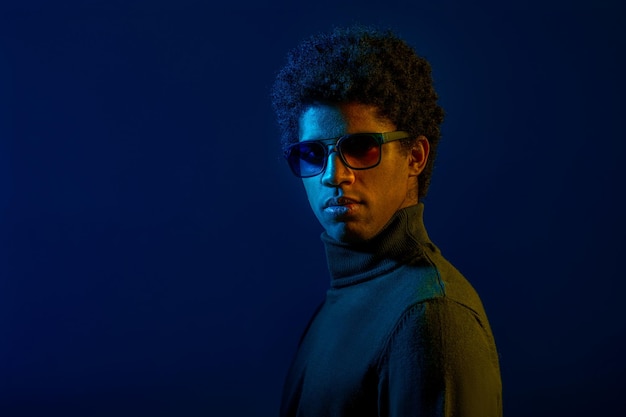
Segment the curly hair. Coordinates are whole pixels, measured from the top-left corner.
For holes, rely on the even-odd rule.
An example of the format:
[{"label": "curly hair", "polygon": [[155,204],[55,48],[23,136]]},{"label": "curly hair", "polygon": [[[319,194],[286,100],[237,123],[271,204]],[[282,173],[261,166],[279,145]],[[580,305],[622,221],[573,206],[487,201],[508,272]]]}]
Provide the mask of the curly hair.
[{"label": "curly hair", "polygon": [[426,166],[418,178],[418,198],[425,197],[431,177],[444,114],[443,110],[437,103],[438,97],[434,89],[429,62],[416,54],[415,50],[390,30],[382,31],[373,28],[357,25],[344,28],[336,28],[330,32],[314,35],[289,52],[286,65],[278,72],[271,95],[273,107],[276,113],[278,125],[281,132],[283,147],[298,141],[298,121],[305,107],[314,103],[341,103],[356,102],[377,107],[381,116],[387,118],[401,130],[409,132],[413,138],[403,145],[410,147],[419,135],[425,136],[430,144],[430,155]]}]

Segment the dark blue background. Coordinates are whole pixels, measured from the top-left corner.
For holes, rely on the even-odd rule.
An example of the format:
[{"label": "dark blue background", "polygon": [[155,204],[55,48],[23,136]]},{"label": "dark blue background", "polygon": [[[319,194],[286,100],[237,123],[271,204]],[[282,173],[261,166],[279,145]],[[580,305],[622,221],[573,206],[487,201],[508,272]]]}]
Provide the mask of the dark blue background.
[{"label": "dark blue background", "polygon": [[276,128],[268,96],[275,72],[283,65],[285,53],[304,37],[337,24],[360,22],[391,26],[432,63],[435,80],[447,118],[425,217],[432,239],[477,288],[487,309],[500,351],[506,416],[619,416],[625,372],[624,253],[624,122],[626,18],[616,2],[519,4],[505,8],[485,4],[424,6],[408,1],[376,5],[326,3],[210,6],[201,1],[171,2],[145,0],[3,5],[0,21],[0,416],[275,416],[283,378],[302,328],[328,286],[324,252],[318,237],[321,230],[309,210],[303,191],[280,157]]}]

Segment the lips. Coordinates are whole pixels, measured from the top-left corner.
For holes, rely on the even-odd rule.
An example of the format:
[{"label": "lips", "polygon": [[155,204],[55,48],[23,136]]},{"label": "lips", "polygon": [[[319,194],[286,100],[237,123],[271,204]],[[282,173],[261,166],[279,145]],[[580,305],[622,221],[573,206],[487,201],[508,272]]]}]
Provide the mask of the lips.
[{"label": "lips", "polygon": [[357,212],[360,206],[361,202],[352,198],[346,197],[335,197],[327,200],[324,205],[323,210],[326,216],[327,216],[334,221],[343,221],[348,219],[349,217]]},{"label": "lips", "polygon": [[359,201],[356,200],[348,197],[336,197],[334,198],[328,199],[324,205],[324,208],[339,207],[346,206],[354,204],[359,204]]}]

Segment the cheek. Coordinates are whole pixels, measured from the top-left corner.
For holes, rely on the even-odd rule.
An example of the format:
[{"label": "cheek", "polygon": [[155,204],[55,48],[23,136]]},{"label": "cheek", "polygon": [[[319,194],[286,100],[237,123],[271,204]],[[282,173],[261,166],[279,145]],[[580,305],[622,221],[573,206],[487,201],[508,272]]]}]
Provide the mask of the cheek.
[{"label": "cheek", "polygon": [[313,209],[315,209],[314,201],[318,198],[320,191],[320,186],[317,181],[313,178],[307,178],[302,180],[305,192],[310,203]]},{"label": "cheek", "polygon": [[314,184],[312,182],[310,178],[303,178],[302,181],[305,191],[307,194],[308,195],[312,192],[314,188]]},{"label": "cheek", "polygon": [[399,200],[401,201],[405,199],[407,195],[407,188],[409,179],[408,170],[401,166],[395,165],[388,169],[379,171],[379,175],[372,179],[372,184],[376,183],[377,194],[380,196],[383,203],[396,204]]}]

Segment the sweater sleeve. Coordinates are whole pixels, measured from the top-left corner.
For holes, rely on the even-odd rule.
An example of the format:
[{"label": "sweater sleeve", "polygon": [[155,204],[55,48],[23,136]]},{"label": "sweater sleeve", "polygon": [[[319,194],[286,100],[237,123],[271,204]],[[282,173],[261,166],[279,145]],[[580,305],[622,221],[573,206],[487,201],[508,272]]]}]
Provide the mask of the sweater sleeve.
[{"label": "sweater sleeve", "polygon": [[423,417],[500,417],[502,413],[500,370],[494,341],[487,319],[463,305],[444,297],[430,300],[416,304],[404,314],[389,339],[379,364],[379,416],[396,417],[418,416]]}]

